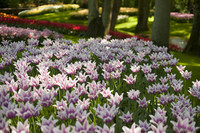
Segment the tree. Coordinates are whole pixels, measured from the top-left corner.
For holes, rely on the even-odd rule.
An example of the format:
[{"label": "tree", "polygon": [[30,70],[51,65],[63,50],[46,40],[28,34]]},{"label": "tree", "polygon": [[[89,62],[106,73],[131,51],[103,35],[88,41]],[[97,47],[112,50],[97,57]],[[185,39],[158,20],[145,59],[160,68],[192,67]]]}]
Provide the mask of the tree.
[{"label": "tree", "polygon": [[120,11],[121,3],[122,5],[122,0],[114,0],[114,3],[112,12],[112,16],[110,30],[114,30],[114,28],[116,24],[118,15]]},{"label": "tree", "polygon": [[135,30],[136,32],[140,32],[149,30],[148,25],[148,20],[150,8],[150,4],[151,0],[139,0],[138,9],[138,22]]},{"label": "tree", "polygon": [[114,0],[102,0],[102,13],[100,18],[99,16],[98,7],[98,0],[88,0],[88,7],[89,11],[88,18],[88,29],[86,35],[90,37],[102,37],[108,34],[110,29],[111,23],[112,12],[113,8]]},{"label": "tree", "polygon": [[151,38],[152,40],[156,45],[169,47],[169,33],[170,17],[170,10],[171,0],[156,0],[155,3],[155,8],[154,19],[152,32],[152,36]]},{"label": "tree", "polygon": [[188,42],[185,49],[184,48],[184,53],[191,53],[197,56],[200,56],[200,2],[199,0],[195,0],[194,3],[194,16],[193,25],[189,41]]}]

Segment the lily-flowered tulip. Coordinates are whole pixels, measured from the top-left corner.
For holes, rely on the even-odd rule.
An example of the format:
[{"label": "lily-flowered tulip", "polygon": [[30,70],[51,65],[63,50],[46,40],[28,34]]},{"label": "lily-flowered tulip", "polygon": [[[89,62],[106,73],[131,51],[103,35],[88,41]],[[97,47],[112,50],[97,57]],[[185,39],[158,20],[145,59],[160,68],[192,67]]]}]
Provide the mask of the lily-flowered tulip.
[{"label": "lily-flowered tulip", "polygon": [[15,112],[16,107],[15,103],[11,103],[11,101],[8,105],[8,107],[2,106],[2,110],[0,110],[0,113],[4,114],[8,119],[11,119],[15,117],[17,113],[16,110]]},{"label": "lily-flowered tulip", "polygon": [[111,122],[116,115],[118,111],[119,107],[116,108],[116,107],[114,104],[111,108],[108,104],[104,104],[104,105],[102,108],[98,103],[98,107],[93,109],[96,111],[98,117],[102,119],[105,123],[107,123]]},{"label": "lily-flowered tulip", "polygon": [[123,120],[125,123],[129,123],[133,121],[132,117],[133,113],[131,113],[128,111],[126,115],[123,111],[122,113],[124,114],[121,116],[118,117]]},{"label": "lily-flowered tulip", "polygon": [[61,101],[56,101],[56,105],[52,105],[58,109],[56,110],[60,110],[58,111],[62,110],[63,111],[65,106],[67,106],[66,100],[65,102],[62,98]]},{"label": "lily-flowered tulip", "polygon": [[21,132],[25,133],[29,133],[29,126],[28,121],[27,119],[24,123],[24,124],[19,121],[18,120],[17,127],[18,128],[16,128],[12,126],[11,125],[12,133],[23,133]]},{"label": "lily-flowered tulip", "polygon": [[156,81],[157,74],[156,76],[155,73],[150,73],[152,74],[149,73],[145,75],[145,77],[148,82],[152,82]]},{"label": "lily-flowered tulip", "polygon": [[111,95],[110,98],[111,99],[107,99],[110,103],[111,106],[115,105],[118,106],[123,99],[123,92],[120,96],[116,91],[115,95]]},{"label": "lily-flowered tulip", "polygon": [[139,105],[139,107],[143,108],[147,107],[147,105],[150,101],[151,100],[146,101],[146,97],[145,97],[142,99],[139,98],[137,101]]},{"label": "lily-flowered tulip", "polygon": [[186,66],[179,65],[181,66],[176,66],[176,67],[180,73],[181,72],[184,71],[184,70]]},{"label": "lily-flowered tulip", "polygon": [[179,117],[178,116],[178,121],[177,122],[173,121],[169,121],[173,124],[173,130],[177,133],[184,133],[182,132],[187,133],[195,133],[198,128],[195,128],[195,122],[190,122],[188,118],[184,119],[182,119]]},{"label": "lily-flowered tulip", "polygon": [[50,119],[47,119],[43,117],[41,118],[42,122],[43,123],[37,123],[37,125],[39,125],[43,133],[53,133],[53,130],[55,125],[58,120],[53,120],[53,116],[52,115],[48,118]]},{"label": "lily-flowered tulip", "polygon": [[109,97],[113,94],[110,93],[114,90],[110,90],[109,86],[106,90],[106,88],[103,88],[101,92],[100,92],[104,98],[108,98]]},{"label": "lily-flowered tulip", "polygon": [[136,91],[132,89],[132,91],[131,89],[128,93],[127,91],[128,97],[132,100],[137,100],[139,98],[140,92],[141,91],[137,90]]},{"label": "lily-flowered tulip", "polygon": [[91,125],[89,124],[87,118],[82,125],[79,121],[76,121],[75,125],[75,129],[74,133],[91,133],[89,132],[94,133],[95,132],[95,128],[93,122]]},{"label": "lily-flowered tulip", "polygon": [[59,129],[59,126],[53,128],[53,132],[56,133],[72,133],[76,131],[74,131],[75,127],[74,126],[70,126],[66,127],[64,123],[61,125],[61,129]]},{"label": "lily-flowered tulip", "polygon": [[140,66],[142,67],[141,71],[142,70],[144,74],[146,74],[151,73],[152,69],[150,68],[153,66],[146,64],[142,65],[144,66]]},{"label": "lily-flowered tulip", "polygon": [[77,105],[78,106],[79,106],[81,110],[87,110],[89,108],[90,102],[89,101],[90,99],[85,100],[85,99],[84,97],[82,102],[79,98]]},{"label": "lily-flowered tulip", "polygon": [[200,100],[200,81],[196,80],[196,82],[192,82],[193,84],[192,89],[191,87],[189,91],[190,93],[190,94],[196,97]]},{"label": "lily-flowered tulip", "polygon": [[0,119],[1,117],[0,122],[0,132],[5,133],[9,133],[9,121],[6,121],[6,120],[5,116],[4,119],[1,113],[0,114]]},{"label": "lily-flowered tulip", "polygon": [[136,65],[132,65],[131,68],[130,68],[133,73],[136,73],[140,71],[140,66],[135,64]]},{"label": "lily-flowered tulip", "polygon": [[73,104],[77,103],[77,102],[79,99],[79,94],[78,96],[75,92],[75,90],[71,91],[71,94],[67,89],[66,94],[66,96],[64,96],[64,99],[65,97],[68,102],[69,103],[73,103]]},{"label": "lily-flowered tulip", "polygon": [[191,76],[192,72],[188,72],[186,69],[186,71],[182,71],[180,72],[182,76],[185,80],[187,80],[191,79]]},{"label": "lily-flowered tulip", "polygon": [[68,108],[66,105],[64,108],[64,110],[61,110],[59,111],[57,116],[62,120],[66,120],[67,118],[70,119],[75,119],[77,114],[79,111],[78,105],[77,107],[75,106],[73,105],[75,104],[70,103]]},{"label": "lily-flowered tulip", "polygon": [[20,103],[20,108],[15,109],[16,113],[17,111],[17,116],[18,116],[24,119],[27,119],[33,116],[34,117],[38,116],[40,112],[41,107],[39,106],[41,105],[36,105],[36,107],[29,103],[29,102],[25,102],[27,103],[24,105]]},{"label": "lily-flowered tulip", "polygon": [[139,127],[141,128],[141,132],[143,133],[147,133],[150,129],[150,124],[146,122],[148,121],[146,119],[143,123],[140,119],[139,121]]},{"label": "lily-flowered tulip", "polygon": [[133,75],[131,73],[129,76],[125,75],[126,78],[122,80],[126,81],[127,84],[131,85],[135,83],[136,82],[136,78],[137,76],[136,74],[133,79]]},{"label": "lily-flowered tulip", "polygon": [[115,131],[115,124],[114,124],[109,128],[105,123],[102,129],[100,126],[97,126],[97,130],[96,128],[95,132],[100,133],[114,133]]},{"label": "lily-flowered tulip", "polygon": [[128,127],[124,126],[122,128],[124,132],[125,133],[141,133],[141,129],[142,130],[140,127],[136,127],[136,125],[137,124],[133,123],[130,129]]}]

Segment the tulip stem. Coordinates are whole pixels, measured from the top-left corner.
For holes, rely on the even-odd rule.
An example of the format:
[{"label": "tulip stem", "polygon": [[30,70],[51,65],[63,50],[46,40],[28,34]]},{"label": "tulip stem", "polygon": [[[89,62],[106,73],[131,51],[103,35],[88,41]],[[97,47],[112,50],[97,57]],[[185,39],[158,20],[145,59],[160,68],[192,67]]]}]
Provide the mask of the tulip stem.
[{"label": "tulip stem", "polygon": [[33,125],[33,129],[34,133],[36,133],[35,122],[34,117],[32,117]]}]

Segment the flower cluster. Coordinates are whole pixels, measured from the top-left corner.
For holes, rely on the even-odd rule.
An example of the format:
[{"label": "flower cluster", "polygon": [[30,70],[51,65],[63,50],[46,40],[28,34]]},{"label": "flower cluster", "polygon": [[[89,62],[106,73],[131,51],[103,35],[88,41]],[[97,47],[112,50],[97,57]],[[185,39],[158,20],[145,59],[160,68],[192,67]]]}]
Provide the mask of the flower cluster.
[{"label": "flower cluster", "polygon": [[[0,55],[2,59],[0,63],[1,68],[0,79],[0,131],[5,132],[13,131],[14,132],[26,132],[30,131],[41,132],[120,132],[147,132],[151,130],[154,132],[165,132],[169,129],[175,131],[179,130],[175,126],[181,126],[188,123],[187,128],[183,127],[180,130],[196,131],[198,126],[198,120],[199,107],[195,107],[195,101],[192,101],[183,94],[187,91],[183,82],[189,79],[191,75],[183,66],[177,66],[183,79],[177,79],[178,75],[172,73],[176,66],[178,60],[167,52],[167,48],[157,46],[150,42],[143,41],[136,38],[118,39],[112,39],[108,36],[103,39],[97,38],[98,39],[91,38],[87,40],[81,39],[76,43],[63,39],[59,39],[52,40],[48,38],[44,40],[34,39],[29,39],[19,42],[11,42],[11,40],[5,40],[1,42],[3,44],[0,49]],[[199,81],[195,81],[190,89],[191,96],[199,97]],[[172,123],[174,128],[167,126]],[[27,121],[34,124],[29,125]],[[38,47],[38,43],[43,45]]]}]

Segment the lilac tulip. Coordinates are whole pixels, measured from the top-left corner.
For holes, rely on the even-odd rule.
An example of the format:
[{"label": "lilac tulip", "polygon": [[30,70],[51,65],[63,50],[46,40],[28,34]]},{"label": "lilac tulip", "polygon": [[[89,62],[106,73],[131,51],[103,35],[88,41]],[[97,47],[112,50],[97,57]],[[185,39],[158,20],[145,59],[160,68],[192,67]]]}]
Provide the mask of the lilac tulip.
[{"label": "lilac tulip", "polygon": [[2,106],[2,110],[0,110],[1,113],[5,115],[8,119],[11,119],[15,117],[17,113],[15,110],[16,106],[15,103],[11,103],[11,101],[8,105],[8,107]]},{"label": "lilac tulip", "polygon": [[143,108],[147,107],[147,105],[150,101],[151,100],[146,101],[146,97],[144,97],[141,101],[140,97],[137,101],[139,105],[139,107]]},{"label": "lilac tulip", "polygon": [[75,125],[75,129],[74,133],[84,133],[95,132],[95,128],[93,122],[91,125],[88,123],[88,119],[87,121],[86,119],[82,125],[79,121],[76,121]]},{"label": "lilac tulip", "polygon": [[125,75],[126,78],[122,80],[126,81],[127,84],[131,85],[135,83],[136,81],[136,79],[137,75],[134,76],[134,79],[131,73],[129,76]]},{"label": "lilac tulip", "polygon": [[123,99],[123,92],[120,96],[116,91],[115,95],[111,95],[110,99],[107,99],[112,107],[114,105],[118,106]]},{"label": "lilac tulip", "polygon": [[128,93],[127,91],[128,97],[132,100],[137,100],[139,98],[140,92],[141,91],[137,90],[136,91],[132,89],[132,91],[131,89]]},{"label": "lilac tulip", "polygon": [[50,119],[47,119],[43,117],[41,118],[42,122],[43,123],[37,123],[37,125],[39,125],[43,133],[53,133],[54,127],[56,123],[58,120],[52,120],[53,116],[52,115],[48,118]]},{"label": "lilac tulip", "polygon": [[104,98],[107,98],[111,96],[112,94],[110,93],[114,90],[110,90],[109,86],[107,89],[103,88],[101,92],[100,92]]},{"label": "lilac tulip", "polygon": [[150,129],[150,124],[146,122],[148,121],[146,119],[143,123],[140,119],[139,121],[139,127],[141,128],[141,132],[143,133],[147,133]]},{"label": "lilac tulip", "polygon": [[79,98],[77,105],[78,106],[79,106],[81,110],[87,110],[88,109],[90,104],[89,99],[85,100],[85,99],[84,97],[82,102]]},{"label": "lilac tulip", "polygon": [[5,133],[9,133],[9,121],[6,121],[6,118],[3,118],[2,114],[0,112],[0,119],[1,117],[0,122],[0,132]]},{"label": "lilac tulip", "polygon": [[18,120],[17,127],[18,128],[16,128],[12,126],[11,125],[12,133],[23,133],[21,132],[25,133],[29,133],[29,126],[28,121],[27,119],[24,123],[24,124],[19,121]]},{"label": "lilac tulip", "polygon": [[97,108],[93,108],[96,112],[97,116],[102,119],[105,123],[110,123],[116,115],[118,111],[119,107],[116,108],[116,107],[114,104],[111,108],[108,104],[104,104],[104,105],[102,108],[98,103],[98,107]]},{"label": "lilac tulip", "polygon": [[123,120],[125,123],[129,123],[133,121],[132,117],[133,113],[131,113],[128,111],[126,115],[123,111],[122,113],[124,114],[121,116],[118,117]]},{"label": "lilac tulip", "polygon": [[193,133],[197,131],[195,130],[199,129],[195,127],[195,122],[190,122],[188,118],[184,119],[182,119],[179,117],[178,116],[178,121],[177,122],[173,121],[169,121],[173,124],[173,130],[177,133],[187,132],[188,133]]},{"label": "lilac tulip", "polygon": [[100,133],[114,133],[115,131],[115,124],[113,124],[110,128],[105,124],[104,124],[102,129],[100,126],[97,126],[97,130],[96,128],[95,132]]},{"label": "lilac tulip", "polygon": [[139,126],[137,128],[136,125],[137,124],[133,123],[130,129],[128,127],[124,126],[122,128],[124,132],[125,133],[141,133],[141,129],[142,130]]}]

